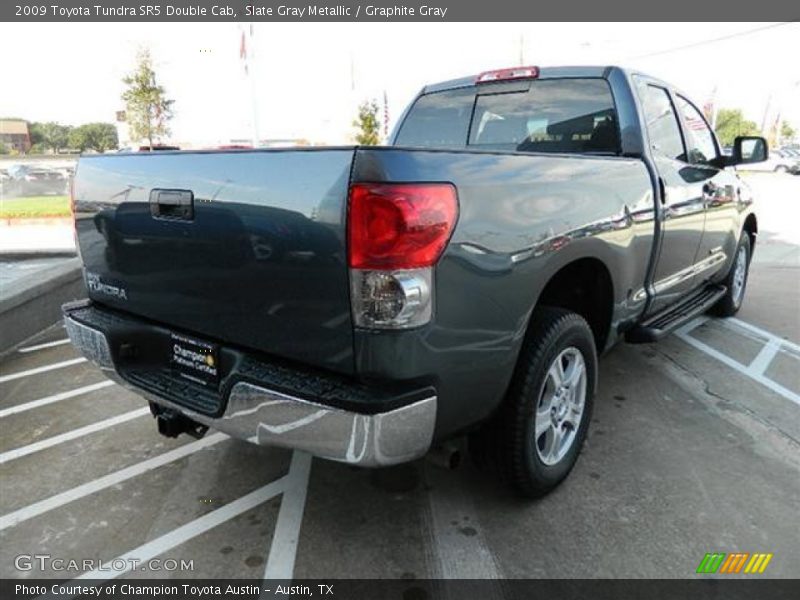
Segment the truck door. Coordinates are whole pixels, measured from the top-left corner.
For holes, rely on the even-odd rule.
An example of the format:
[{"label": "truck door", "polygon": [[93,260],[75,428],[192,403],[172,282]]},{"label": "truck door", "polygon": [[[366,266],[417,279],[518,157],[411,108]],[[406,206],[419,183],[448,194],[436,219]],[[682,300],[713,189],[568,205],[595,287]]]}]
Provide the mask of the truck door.
[{"label": "truck door", "polygon": [[649,312],[656,312],[681,298],[695,286],[695,264],[704,228],[705,208],[702,189],[705,173],[699,173],[687,161],[687,155],[679,119],[669,92],[665,87],[643,79],[637,79],[637,89],[642,106],[649,146],[658,174],[662,206],[661,241],[654,273],[655,298]]},{"label": "truck door", "polygon": [[734,254],[741,229],[738,202],[739,181],[734,173],[718,167],[719,150],[714,134],[700,111],[687,99],[679,94],[675,94],[675,104],[682,121],[686,141],[688,165],[686,168],[692,171],[691,179],[696,180],[705,203],[705,225],[696,260],[695,277],[695,284],[700,285],[729,264]]}]

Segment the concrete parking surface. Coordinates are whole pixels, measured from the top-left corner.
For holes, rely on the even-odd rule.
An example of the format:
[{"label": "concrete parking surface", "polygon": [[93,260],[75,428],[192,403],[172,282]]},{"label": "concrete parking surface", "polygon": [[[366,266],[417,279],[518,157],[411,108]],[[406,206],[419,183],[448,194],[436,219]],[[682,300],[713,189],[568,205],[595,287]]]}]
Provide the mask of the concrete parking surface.
[{"label": "concrete parking surface", "polygon": [[[797,515],[800,481],[800,177],[764,175],[749,178],[760,195],[760,233],[745,305],[736,320],[697,319],[658,345],[616,347],[601,360],[600,387],[587,444],[570,478],[552,494],[536,502],[524,502],[468,463],[451,472],[423,460],[386,470],[362,470],[283,450],[257,447],[211,432],[202,440],[161,438],[143,400],[113,384],[66,343],[63,328],[55,326],[0,363],[0,478],[0,577],[77,576],[83,572],[15,568],[17,555],[46,554],[67,560],[160,559],[159,565],[89,573],[93,577],[402,578],[453,577],[474,578],[691,577],[706,552],[773,552],[765,577],[796,577],[800,571],[800,534]],[[168,560],[193,561],[192,570],[167,570]]]}]

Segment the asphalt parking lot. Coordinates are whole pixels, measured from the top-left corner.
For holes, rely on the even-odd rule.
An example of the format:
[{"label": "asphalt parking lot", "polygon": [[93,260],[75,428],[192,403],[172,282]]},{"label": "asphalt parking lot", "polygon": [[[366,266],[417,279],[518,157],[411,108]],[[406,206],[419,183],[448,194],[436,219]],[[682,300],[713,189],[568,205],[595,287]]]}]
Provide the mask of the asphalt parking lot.
[{"label": "asphalt parking lot", "polygon": [[[766,552],[774,555],[762,577],[796,577],[800,571],[800,533],[797,516],[800,493],[800,177],[764,175],[750,178],[760,197],[760,233],[745,305],[736,320],[697,319],[658,345],[616,347],[601,360],[600,387],[587,444],[573,473],[556,492],[536,502],[523,502],[467,461],[458,470],[445,470],[425,460],[381,471],[362,470],[279,449],[260,448],[210,432],[203,440],[161,438],[143,400],[113,384],[65,342],[64,328],[54,326],[0,363],[0,578],[85,577],[400,578],[690,578],[706,552]],[[43,568],[19,569],[18,556],[39,554],[69,560],[159,559],[161,566],[114,568],[97,572]],[[170,570],[171,561],[192,561],[191,570]]]}]

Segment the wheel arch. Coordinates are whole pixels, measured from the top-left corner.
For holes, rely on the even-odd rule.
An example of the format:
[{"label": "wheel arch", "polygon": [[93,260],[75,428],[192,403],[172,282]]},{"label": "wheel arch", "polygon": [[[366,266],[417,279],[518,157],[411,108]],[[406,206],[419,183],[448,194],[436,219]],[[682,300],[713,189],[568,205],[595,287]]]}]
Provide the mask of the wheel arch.
[{"label": "wheel arch", "polygon": [[750,237],[750,255],[752,259],[752,256],[755,248],[757,235],[758,235],[758,226],[757,219],[754,213],[749,213],[745,219],[742,230]]},{"label": "wheel arch", "polygon": [[561,266],[548,278],[536,300],[532,310],[544,306],[563,308],[579,314],[586,320],[593,332],[598,353],[602,352],[606,346],[611,329],[614,307],[614,285],[611,271],[602,260],[594,256],[585,256],[573,260]]}]

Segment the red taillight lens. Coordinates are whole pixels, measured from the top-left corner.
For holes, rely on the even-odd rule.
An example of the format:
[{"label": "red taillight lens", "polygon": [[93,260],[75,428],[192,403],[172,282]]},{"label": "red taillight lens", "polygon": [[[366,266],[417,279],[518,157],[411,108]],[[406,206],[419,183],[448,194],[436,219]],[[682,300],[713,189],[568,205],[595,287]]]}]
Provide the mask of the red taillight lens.
[{"label": "red taillight lens", "polygon": [[444,183],[429,184],[353,184],[350,190],[348,224],[348,263],[351,268],[381,270],[411,269],[432,266],[439,258],[455,225],[458,212],[458,205],[455,186]]},{"label": "red taillight lens", "polygon": [[70,179],[68,186],[69,190],[69,201],[70,213],[73,218],[75,217],[75,204],[74,183],[74,179]]}]

